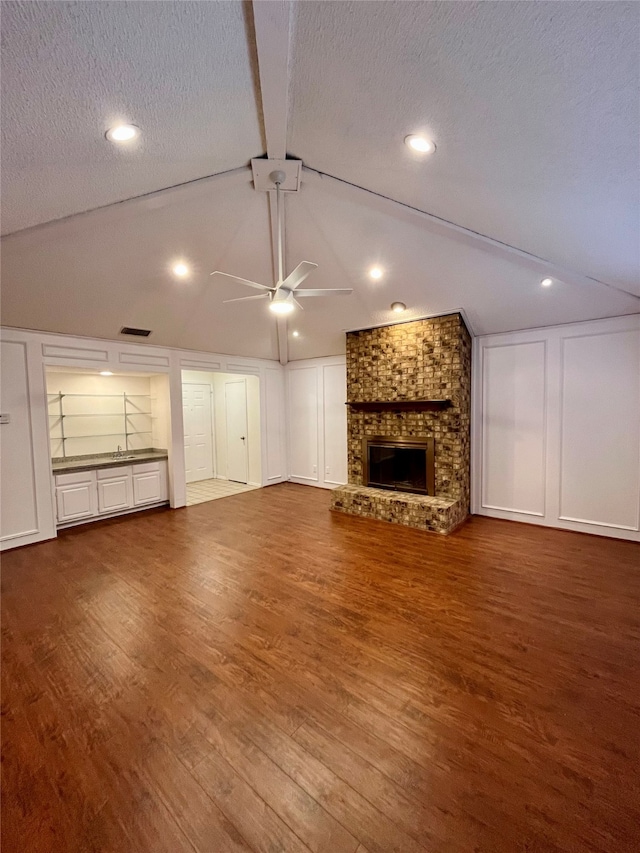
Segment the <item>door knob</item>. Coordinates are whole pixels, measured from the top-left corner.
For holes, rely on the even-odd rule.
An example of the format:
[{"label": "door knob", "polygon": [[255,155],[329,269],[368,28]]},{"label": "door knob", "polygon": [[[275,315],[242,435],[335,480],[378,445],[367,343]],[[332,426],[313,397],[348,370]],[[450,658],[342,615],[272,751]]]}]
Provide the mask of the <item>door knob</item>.
[{"label": "door knob", "polygon": [[245,441],[245,436],[241,436],[241,438],[240,436],[241,440]]}]

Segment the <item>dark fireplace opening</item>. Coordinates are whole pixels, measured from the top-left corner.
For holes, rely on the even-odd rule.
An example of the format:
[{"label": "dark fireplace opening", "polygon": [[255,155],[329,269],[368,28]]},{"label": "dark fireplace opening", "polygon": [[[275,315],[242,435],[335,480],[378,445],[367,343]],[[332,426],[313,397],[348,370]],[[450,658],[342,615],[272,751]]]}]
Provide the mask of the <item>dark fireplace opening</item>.
[{"label": "dark fireplace opening", "polygon": [[378,488],[429,495],[435,495],[434,438],[412,438],[374,437],[364,439],[364,480],[366,485]]}]

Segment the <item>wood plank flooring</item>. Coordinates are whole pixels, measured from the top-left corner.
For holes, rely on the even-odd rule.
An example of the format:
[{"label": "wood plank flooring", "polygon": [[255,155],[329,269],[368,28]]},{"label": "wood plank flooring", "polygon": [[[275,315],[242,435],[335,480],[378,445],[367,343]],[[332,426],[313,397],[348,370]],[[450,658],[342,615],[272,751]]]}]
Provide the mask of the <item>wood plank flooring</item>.
[{"label": "wood plank flooring", "polygon": [[326,491],[286,484],[174,511],[159,511],[65,531],[58,540],[10,552],[3,557],[3,853],[429,853],[636,853],[640,848],[640,547],[629,543],[475,517],[450,538],[329,512]]}]

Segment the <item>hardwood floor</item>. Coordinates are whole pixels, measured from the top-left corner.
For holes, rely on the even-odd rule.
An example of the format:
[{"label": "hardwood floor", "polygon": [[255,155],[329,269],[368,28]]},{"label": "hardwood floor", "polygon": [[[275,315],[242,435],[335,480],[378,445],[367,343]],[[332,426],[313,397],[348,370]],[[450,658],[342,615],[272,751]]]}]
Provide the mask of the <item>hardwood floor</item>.
[{"label": "hardwood floor", "polygon": [[10,552],[3,557],[3,853],[237,853],[241,851],[343,853],[559,853],[640,851],[640,680],[640,548],[634,544],[476,517],[449,538],[329,512],[326,491],[285,484],[175,511],[160,511],[66,531],[58,540]]}]

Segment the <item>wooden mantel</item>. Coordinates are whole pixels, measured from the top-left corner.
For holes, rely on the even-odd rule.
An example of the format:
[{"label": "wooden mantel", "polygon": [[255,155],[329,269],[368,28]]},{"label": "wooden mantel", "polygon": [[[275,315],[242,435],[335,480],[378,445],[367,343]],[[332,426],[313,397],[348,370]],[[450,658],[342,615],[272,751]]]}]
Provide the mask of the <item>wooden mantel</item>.
[{"label": "wooden mantel", "polygon": [[452,406],[452,401],[448,399],[432,399],[428,400],[407,400],[385,401],[347,401],[346,405],[357,411],[377,411],[381,412],[386,411],[439,411],[444,410]]}]

